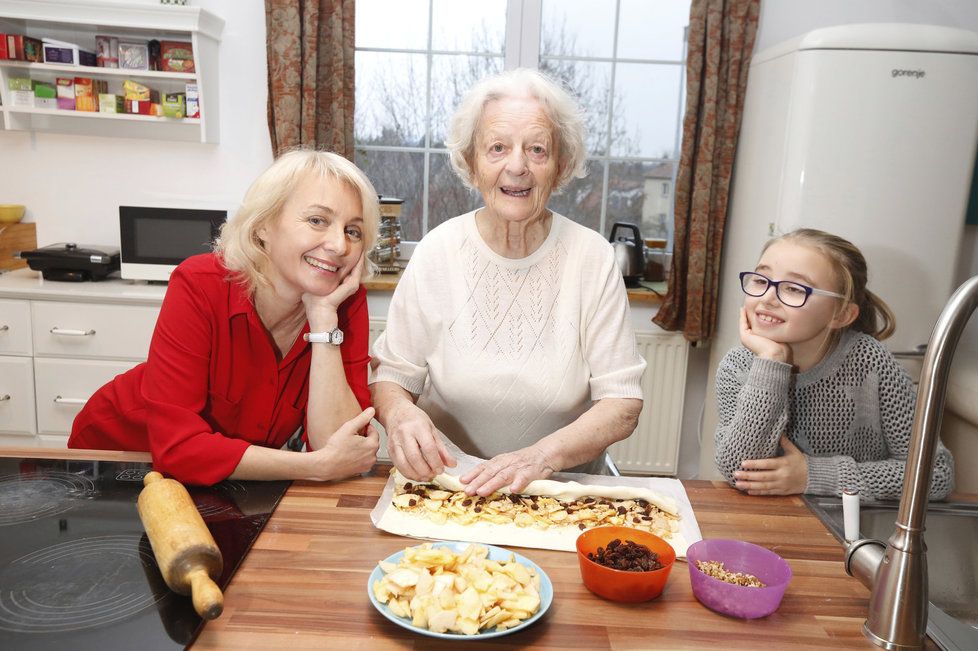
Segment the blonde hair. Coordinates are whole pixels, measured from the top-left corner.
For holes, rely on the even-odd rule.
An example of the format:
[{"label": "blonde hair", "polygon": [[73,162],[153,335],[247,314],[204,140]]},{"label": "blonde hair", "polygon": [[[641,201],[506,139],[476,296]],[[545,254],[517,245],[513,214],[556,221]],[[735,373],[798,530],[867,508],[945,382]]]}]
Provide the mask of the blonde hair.
[{"label": "blonde hair", "polygon": [[221,257],[225,265],[252,295],[259,285],[268,286],[267,270],[270,261],[258,233],[280,215],[284,205],[299,185],[307,178],[337,180],[358,194],[362,205],[364,260],[364,276],[369,277],[375,270],[375,265],[367,256],[376,241],[379,224],[379,201],[373,186],[364,173],[353,163],[334,153],[309,149],[295,149],[281,155],[251,184],[236,215],[224,224],[215,243],[215,250]]},{"label": "blonde hair", "polygon": [[868,270],[865,258],[859,249],[848,240],[826,232],[814,229],[801,228],[769,241],[764,247],[762,254],[774,243],[780,241],[788,241],[809,246],[822,254],[831,262],[839,283],[837,290],[859,309],[858,317],[847,327],[871,336],[879,340],[887,339],[895,330],[895,318],[893,312],[884,301],[867,288]]},{"label": "blonde hair", "polygon": [[529,96],[539,101],[550,119],[557,146],[558,172],[553,191],[558,194],[573,178],[582,178],[586,175],[583,113],[574,97],[552,78],[538,71],[523,68],[505,72],[482,79],[466,93],[451,119],[446,144],[453,170],[467,187],[475,188],[473,181],[474,140],[488,102],[504,98]]}]

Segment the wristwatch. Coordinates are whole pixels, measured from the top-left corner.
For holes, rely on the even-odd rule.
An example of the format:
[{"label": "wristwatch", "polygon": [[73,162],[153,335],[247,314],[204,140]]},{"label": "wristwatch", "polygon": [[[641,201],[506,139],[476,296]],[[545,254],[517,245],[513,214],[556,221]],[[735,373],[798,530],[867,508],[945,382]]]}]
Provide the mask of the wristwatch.
[{"label": "wristwatch", "polygon": [[315,343],[328,343],[337,346],[341,345],[344,340],[344,332],[338,328],[334,328],[333,330],[326,332],[306,333],[303,335],[303,339],[308,342]]}]

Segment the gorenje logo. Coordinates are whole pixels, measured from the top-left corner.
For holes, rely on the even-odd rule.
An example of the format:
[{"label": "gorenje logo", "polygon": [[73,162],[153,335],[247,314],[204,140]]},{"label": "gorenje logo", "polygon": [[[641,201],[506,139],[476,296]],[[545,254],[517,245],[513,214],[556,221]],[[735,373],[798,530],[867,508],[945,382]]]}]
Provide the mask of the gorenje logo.
[{"label": "gorenje logo", "polygon": [[899,77],[911,77],[917,79],[923,78],[926,74],[924,70],[893,69],[891,72],[891,76],[894,78]]}]

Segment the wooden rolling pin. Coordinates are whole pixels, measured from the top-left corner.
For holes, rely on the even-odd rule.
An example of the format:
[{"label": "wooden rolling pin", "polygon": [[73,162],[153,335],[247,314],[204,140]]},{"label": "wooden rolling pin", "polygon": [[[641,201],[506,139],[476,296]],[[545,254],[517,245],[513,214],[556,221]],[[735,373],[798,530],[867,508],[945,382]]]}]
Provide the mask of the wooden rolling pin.
[{"label": "wooden rolling pin", "polygon": [[223,612],[223,594],[214,581],[221,576],[224,558],[185,487],[176,480],[164,478],[159,472],[151,471],[144,477],[144,486],[137,500],[137,509],[164,579],[171,590],[184,595],[191,595],[195,610],[203,618],[209,620],[217,618]]}]

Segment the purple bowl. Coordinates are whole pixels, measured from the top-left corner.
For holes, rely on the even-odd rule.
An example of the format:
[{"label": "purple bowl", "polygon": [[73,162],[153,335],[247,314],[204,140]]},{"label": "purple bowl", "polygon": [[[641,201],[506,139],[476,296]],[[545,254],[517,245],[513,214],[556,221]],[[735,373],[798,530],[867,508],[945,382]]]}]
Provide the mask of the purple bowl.
[{"label": "purple bowl", "polygon": [[[686,553],[693,595],[704,605],[717,612],[739,618],[750,619],[764,617],[777,610],[792,576],[791,568],[785,560],[775,553],[763,547],[742,541],[726,539],[705,539],[690,545]],[[762,588],[734,585],[709,576],[696,567],[696,561],[722,561],[727,571],[751,573],[766,585]]]}]

